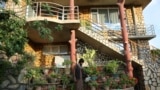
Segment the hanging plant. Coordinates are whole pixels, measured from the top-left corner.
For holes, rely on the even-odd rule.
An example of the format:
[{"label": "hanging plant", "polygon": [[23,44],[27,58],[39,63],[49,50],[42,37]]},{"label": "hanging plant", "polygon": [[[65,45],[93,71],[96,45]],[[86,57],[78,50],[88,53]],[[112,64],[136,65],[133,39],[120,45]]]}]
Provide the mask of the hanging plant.
[{"label": "hanging plant", "polygon": [[30,24],[31,28],[34,28],[34,30],[37,30],[39,34],[42,39],[47,39],[52,42],[53,40],[52,33],[51,29],[47,27],[48,23],[48,21],[46,20],[42,20],[44,21],[35,21],[31,23],[33,24]]}]

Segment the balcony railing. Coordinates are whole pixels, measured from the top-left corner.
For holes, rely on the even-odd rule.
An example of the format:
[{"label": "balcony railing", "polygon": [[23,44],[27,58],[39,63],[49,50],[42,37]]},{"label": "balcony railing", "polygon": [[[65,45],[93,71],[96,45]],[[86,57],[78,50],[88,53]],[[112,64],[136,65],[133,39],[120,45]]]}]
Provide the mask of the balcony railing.
[{"label": "balcony railing", "polygon": [[[128,27],[127,25],[127,29],[128,31],[129,37],[145,37],[150,36],[148,37],[153,37],[155,36],[155,32],[154,27],[153,25],[129,25]],[[89,21],[93,23],[86,22],[88,21],[82,19],[81,22],[81,27],[88,27],[92,28],[92,30],[100,32],[100,31],[105,32],[108,36],[113,37],[115,33],[117,34],[118,32],[119,36],[123,36],[121,35],[121,31],[120,26],[118,27],[117,28],[118,24],[117,25],[117,26],[110,28],[105,25],[102,25],[98,23],[96,23],[91,20],[92,21]],[[111,25],[109,26],[115,26],[113,25],[115,24]]]},{"label": "balcony railing", "polygon": [[[50,19],[65,20],[71,20],[70,17],[71,13],[70,12],[71,7],[69,6],[63,6],[59,4],[50,2],[35,2],[31,5],[27,6],[26,15],[26,17],[27,19],[39,17],[49,17]],[[79,20],[79,10],[78,6],[74,6],[74,19],[72,20]]]},{"label": "balcony railing", "polygon": [[130,25],[129,27],[128,25],[128,30],[129,36],[146,36],[155,35],[154,26],[152,25]]},{"label": "balcony railing", "polygon": [[98,24],[86,19],[81,19],[81,26],[79,30],[83,32],[84,33],[85,33],[90,36],[96,40],[97,40],[111,48],[121,54],[123,54],[122,49],[123,51],[123,45],[109,38],[106,32],[106,31],[103,30],[107,30],[103,27],[102,27],[99,25]]}]

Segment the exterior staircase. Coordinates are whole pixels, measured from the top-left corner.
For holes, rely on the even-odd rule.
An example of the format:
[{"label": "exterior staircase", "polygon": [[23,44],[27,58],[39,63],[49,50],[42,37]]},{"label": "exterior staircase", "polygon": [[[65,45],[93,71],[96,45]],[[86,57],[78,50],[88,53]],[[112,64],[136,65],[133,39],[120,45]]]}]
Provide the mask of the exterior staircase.
[{"label": "exterior staircase", "polygon": [[[141,65],[143,65],[143,60],[139,60],[137,54],[137,52],[132,51],[130,52],[131,54],[131,60]],[[115,32],[111,34],[113,35],[113,36],[117,38],[122,38],[122,36],[118,33]],[[130,43],[134,43],[135,43],[135,42],[129,39],[128,39]],[[132,44],[132,45],[133,45],[134,44]]]},{"label": "exterior staircase", "polygon": [[[109,39],[107,35],[104,35],[106,30],[104,30],[106,29],[102,27],[93,22],[91,22],[88,20],[82,20],[89,24],[90,25],[80,25],[82,26],[78,29],[78,33],[76,34],[81,33],[83,34],[77,36],[83,38],[84,36],[84,35],[89,37],[84,37],[86,38],[90,38],[90,43],[92,38],[93,39],[92,42],[96,42],[98,42],[94,44],[100,43],[101,43],[100,47],[102,47],[106,48],[107,52],[105,52],[111,55],[109,56],[118,57],[118,59],[122,60],[123,59],[124,61],[123,46],[123,45],[118,43],[111,39]],[[93,46],[94,43],[92,43]],[[83,37],[81,37],[82,35]],[[88,40],[87,42],[89,42]]]},{"label": "exterior staircase", "polygon": [[122,51],[121,51],[123,47],[123,46],[120,45],[116,42],[112,41],[108,39],[107,39],[99,33],[96,32],[92,30],[86,30],[85,28],[81,27],[79,30],[89,36],[100,42],[113,50],[118,53],[123,55]]},{"label": "exterior staircase", "polygon": [[[104,33],[108,33],[107,30],[107,28],[103,27],[102,27],[99,25],[95,23],[88,20],[85,20],[85,22],[89,23],[86,25],[81,25],[81,28],[80,26],[79,31],[87,35],[97,41],[101,43],[112,50],[113,51],[120,54],[122,56],[124,56],[123,49],[124,51],[123,46],[123,45],[119,43],[115,42],[117,41],[112,40],[113,37],[116,38],[114,37],[118,38],[122,38],[122,36],[120,34],[116,33],[112,33],[112,38],[106,35],[104,35]],[[131,58],[131,60],[141,65],[144,63],[142,61],[138,60],[138,57],[134,55],[132,55]],[[129,41],[131,41],[130,38]],[[116,56],[115,54],[114,56]]]}]

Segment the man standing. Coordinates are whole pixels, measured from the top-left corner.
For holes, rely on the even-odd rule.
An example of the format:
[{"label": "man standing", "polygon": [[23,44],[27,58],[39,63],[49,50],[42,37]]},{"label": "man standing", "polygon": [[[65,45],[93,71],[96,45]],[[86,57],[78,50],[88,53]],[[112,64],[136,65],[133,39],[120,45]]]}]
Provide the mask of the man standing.
[{"label": "man standing", "polygon": [[76,90],[83,90],[83,74],[82,65],[84,62],[84,60],[82,58],[80,59],[78,64],[76,64],[74,75],[74,80],[76,83]]}]

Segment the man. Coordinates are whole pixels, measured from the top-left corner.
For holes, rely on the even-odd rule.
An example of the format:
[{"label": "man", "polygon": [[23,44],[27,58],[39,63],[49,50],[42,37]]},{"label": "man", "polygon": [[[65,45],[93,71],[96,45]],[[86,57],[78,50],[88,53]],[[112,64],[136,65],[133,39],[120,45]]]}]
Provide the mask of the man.
[{"label": "man", "polygon": [[78,64],[76,64],[74,75],[76,76],[74,76],[74,80],[76,83],[76,90],[83,90],[83,74],[82,65],[84,62],[84,60],[82,58],[80,59]]}]

